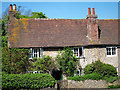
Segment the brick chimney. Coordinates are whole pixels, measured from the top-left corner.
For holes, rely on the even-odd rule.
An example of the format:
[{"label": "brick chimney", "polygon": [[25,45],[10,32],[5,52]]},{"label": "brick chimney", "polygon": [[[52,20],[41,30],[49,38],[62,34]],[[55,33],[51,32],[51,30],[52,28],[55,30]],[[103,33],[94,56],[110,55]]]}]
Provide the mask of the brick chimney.
[{"label": "brick chimney", "polygon": [[16,20],[17,14],[16,7],[15,3],[14,5],[10,4],[9,17],[9,25],[15,18]]},{"label": "brick chimney", "polygon": [[92,8],[93,13],[91,15],[91,10],[92,9],[88,8],[88,14],[86,20],[87,18],[87,37],[91,40],[98,40],[98,24],[97,15],[95,14],[95,10],[96,9]]}]

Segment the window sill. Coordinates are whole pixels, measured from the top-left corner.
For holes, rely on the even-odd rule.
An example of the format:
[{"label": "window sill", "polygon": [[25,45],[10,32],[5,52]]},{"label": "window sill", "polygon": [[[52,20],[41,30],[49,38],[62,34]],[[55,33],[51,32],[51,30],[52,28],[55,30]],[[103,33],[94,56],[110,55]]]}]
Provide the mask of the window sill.
[{"label": "window sill", "polygon": [[116,57],[118,55],[105,55],[108,57]]},{"label": "window sill", "polygon": [[83,56],[80,56],[76,58],[80,59],[85,59],[85,57]]}]

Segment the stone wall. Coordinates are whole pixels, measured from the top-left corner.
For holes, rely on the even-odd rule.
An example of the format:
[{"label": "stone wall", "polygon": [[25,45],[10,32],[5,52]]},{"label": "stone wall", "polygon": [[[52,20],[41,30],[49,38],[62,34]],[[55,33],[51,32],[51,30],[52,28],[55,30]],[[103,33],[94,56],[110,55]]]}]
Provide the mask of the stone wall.
[{"label": "stone wall", "polygon": [[58,55],[58,51],[44,51],[44,55],[48,56],[46,55],[53,57],[53,58],[57,56]]},{"label": "stone wall", "polygon": [[91,80],[79,81],[68,80],[68,88],[107,88],[109,84],[110,85],[114,85],[118,84],[118,81],[116,81],[113,83],[109,83],[104,80],[97,80],[99,81],[95,80]]},{"label": "stone wall", "polygon": [[[87,61],[86,62],[87,64],[91,64],[91,63],[96,61],[99,60],[104,63],[113,65],[114,67],[118,67],[118,54],[117,56],[113,56],[109,57],[106,55],[106,48],[102,47],[104,48],[95,47],[97,48],[84,48],[84,52],[85,58]],[[118,48],[117,50],[117,55],[118,53]],[[84,65],[84,67],[85,67],[85,66]]]}]

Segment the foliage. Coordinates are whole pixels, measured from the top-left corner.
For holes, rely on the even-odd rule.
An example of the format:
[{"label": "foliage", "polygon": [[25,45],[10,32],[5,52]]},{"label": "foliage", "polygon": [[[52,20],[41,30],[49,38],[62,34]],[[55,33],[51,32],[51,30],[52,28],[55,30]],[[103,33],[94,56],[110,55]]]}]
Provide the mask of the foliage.
[{"label": "foliage", "polygon": [[41,12],[32,12],[32,16],[29,16],[21,15],[21,13],[18,13],[17,17],[20,18],[47,18],[49,17],[45,16],[46,15]]},{"label": "foliage", "polygon": [[11,74],[16,73],[22,73],[20,72],[25,73],[28,68],[28,67],[30,64],[28,59],[28,55],[29,51],[28,49],[23,49],[13,48],[9,49],[8,47],[3,47],[2,50],[2,71],[6,71],[5,72],[10,74],[11,72]]},{"label": "foliage", "polygon": [[118,84],[116,85],[110,85],[106,88],[120,88],[120,85]]},{"label": "foliage", "polygon": [[84,73],[86,74],[90,74],[94,72],[95,70],[94,65],[92,64],[87,65],[84,69]]},{"label": "foliage", "polygon": [[48,56],[42,56],[42,58],[38,58],[34,63],[33,61],[33,66],[35,66],[30,69],[33,69],[35,71],[40,71],[46,73],[47,72],[51,72],[52,70],[55,66],[54,60],[52,60],[52,57]]},{"label": "foliage", "polygon": [[49,87],[53,87],[55,85],[56,81],[55,80],[51,75],[47,74],[3,74],[2,79],[2,88],[4,89],[8,89],[6,90],[10,89],[12,90],[15,89],[36,89]]},{"label": "foliage", "polygon": [[76,69],[78,61],[76,57],[74,56],[73,55],[72,48],[66,47],[68,48],[64,48],[63,51],[59,52],[59,53],[56,58],[57,63],[59,68],[63,68],[61,69],[66,72],[64,73],[68,76],[73,76],[74,74],[74,72]]},{"label": "foliage", "polygon": [[116,77],[110,76],[112,77],[104,77],[102,78],[108,82],[112,83],[117,80],[118,80],[118,77],[114,76]]},{"label": "foliage", "polygon": [[67,79],[69,80],[82,81],[90,79],[93,80],[98,80],[102,79],[102,76],[96,73],[91,73],[93,74],[87,74],[83,76],[78,76],[68,77]]},{"label": "foliage", "polygon": [[99,60],[95,62],[89,65],[88,65],[84,68],[85,74],[96,73],[97,73],[103,76],[104,77],[108,77],[113,76],[113,77],[117,76],[117,72],[115,67],[109,64],[105,64],[101,62],[99,61],[101,60]]},{"label": "foliage", "polygon": [[82,81],[90,79],[93,80],[106,80],[108,82],[112,83],[117,80],[118,80],[118,77],[114,77],[112,76],[108,78],[109,77],[102,77],[100,74],[96,73],[90,73],[92,74],[87,74],[83,76],[78,76],[68,77],[67,79],[69,80]]},{"label": "foliage", "polygon": [[8,37],[7,34],[7,30],[8,26],[7,28],[8,20],[8,15],[7,15],[3,17],[4,18],[0,20],[1,29],[0,34],[2,36],[1,41],[2,39],[2,47],[8,46],[7,45],[8,38],[7,40]]}]

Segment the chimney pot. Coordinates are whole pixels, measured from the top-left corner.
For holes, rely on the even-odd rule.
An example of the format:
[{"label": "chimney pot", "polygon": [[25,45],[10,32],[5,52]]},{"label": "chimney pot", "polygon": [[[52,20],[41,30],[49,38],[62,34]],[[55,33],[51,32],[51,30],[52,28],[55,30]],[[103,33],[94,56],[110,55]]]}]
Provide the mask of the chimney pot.
[{"label": "chimney pot", "polygon": [[88,15],[91,15],[91,8],[88,8]]},{"label": "chimney pot", "polygon": [[16,10],[16,4],[13,5],[13,10]]},{"label": "chimney pot", "polygon": [[93,15],[95,15],[95,8],[91,8],[93,9]]},{"label": "chimney pot", "polygon": [[12,4],[10,4],[10,12],[12,9]]}]

